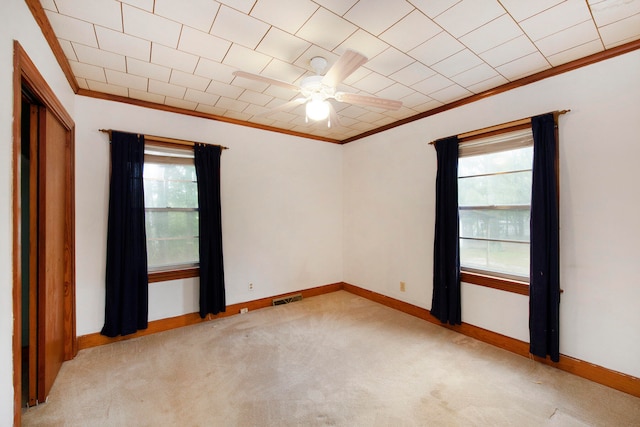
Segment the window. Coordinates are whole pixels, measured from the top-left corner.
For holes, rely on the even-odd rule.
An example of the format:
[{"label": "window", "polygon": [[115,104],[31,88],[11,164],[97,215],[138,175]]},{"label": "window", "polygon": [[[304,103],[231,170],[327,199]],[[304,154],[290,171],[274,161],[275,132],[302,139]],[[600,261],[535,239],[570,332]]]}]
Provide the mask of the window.
[{"label": "window", "polygon": [[[165,144],[159,145],[146,143],[145,148],[144,181],[148,268],[149,273],[195,269],[199,263],[198,240],[198,197],[196,176],[192,150],[188,148],[175,148]],[[150,273],[150,281],[153,281]]]},{"label": "window", "polygon": [[530,215],[533,151],[533,141],[531,128],[470,141],[460,144],[458,174],[458,190],[460,229],[460,262],[462,271],[522,282],[529,282],[529,267]]}]

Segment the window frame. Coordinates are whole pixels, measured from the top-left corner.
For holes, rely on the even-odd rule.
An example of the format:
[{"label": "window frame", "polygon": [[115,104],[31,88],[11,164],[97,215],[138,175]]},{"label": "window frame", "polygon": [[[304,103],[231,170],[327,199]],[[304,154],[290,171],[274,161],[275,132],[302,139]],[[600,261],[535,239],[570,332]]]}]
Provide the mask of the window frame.
[{"label": "window frame", "polygon": [[[466,283],[495,289],[527,296],[529,295],[529,283],[515,279],[492,274],[486,274],[491,272],[466,269],[461,266],[459,271],[460,275],[460,281]],[[531,129],[531,119],[526,119],[514,123],[496,126],[467,133],[459,136],[459,147],[474,140],[522,130]],[[556,168],[556,176],[558,173],[558,168]],[[556,164],[557,162],[557,152],[556,154]]]},{"label": "window frame", "polygon": [[[172,268],[153,270],[147,269],[148,283],[154,283],[181,279],[199,277],[200,273],[199,263],[195,264],[184,264],[180,266],[172,266]],[[193,146],[191,145],[152,140],[145,140],[145,147],[169,148],[178,151],[189,152],[193,152]],[[184,163],[193,164],[193,158],[184,161],[180,161],[180,157],[165,156],[155,155],[149,155],[145,153],[145,163],[147,163],[147,157],[153,157],[156,161],[160,158],[166,158],[165,163],[175,164]],[[153,163],[163,163],[163,161],[157,161]],[[147,208],[145,206],[145,216]],[[178,159],[177,161],[172,159]]]}]

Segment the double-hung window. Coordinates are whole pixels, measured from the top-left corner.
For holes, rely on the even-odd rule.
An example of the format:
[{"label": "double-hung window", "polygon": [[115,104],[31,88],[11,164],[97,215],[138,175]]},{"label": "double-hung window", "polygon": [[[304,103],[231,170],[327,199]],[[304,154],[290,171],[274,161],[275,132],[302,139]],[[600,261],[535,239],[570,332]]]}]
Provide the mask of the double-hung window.
[{"label": "double-hung window", "polygon": [[460,261],[463,278],[465,272],[520,283],[529,281],[530,219],[533,151],[532,129],[528,128],[465,142],[459,147],[458,181]]},{"label": "double-hung window", "polygon": [[158,143],[147,143],[145,147],[144,182],[148,269],[151,282],[153,273],[191,271],[192,273],[180,277],[191,277],[199,265],[198,216],[198,196],[196,175],[192,149]]}]

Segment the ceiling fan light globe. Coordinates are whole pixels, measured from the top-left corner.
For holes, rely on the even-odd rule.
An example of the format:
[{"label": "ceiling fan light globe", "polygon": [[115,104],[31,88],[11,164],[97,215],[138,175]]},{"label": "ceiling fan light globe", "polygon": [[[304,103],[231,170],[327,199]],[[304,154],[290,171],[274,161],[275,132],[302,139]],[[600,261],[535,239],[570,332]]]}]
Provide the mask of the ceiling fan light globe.
[{"label": "ceiling fan light globe", "polygon": [[306,114],[309,119],[316,121],[323,120],[328,117],[330,112],[330,108],[328,102],[326,101],[315,99],[311,99],[306,105]]}]

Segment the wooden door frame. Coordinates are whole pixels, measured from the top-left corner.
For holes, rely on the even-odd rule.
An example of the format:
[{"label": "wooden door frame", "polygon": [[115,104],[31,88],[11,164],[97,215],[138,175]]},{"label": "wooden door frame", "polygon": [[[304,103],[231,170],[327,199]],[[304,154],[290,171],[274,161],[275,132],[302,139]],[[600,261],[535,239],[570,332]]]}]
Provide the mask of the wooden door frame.
[{"label": "wooden door frame", "polygon": [[65,340],[64,344],[65,360],[73,358],[77,353],[77,346],[75,314],[75,210],[74,146],[75,123],[37,69],[18,41],[14,41],[13,102],[13,191],[12,254],[13,308],[13,374],[14,396],[14,425],[20,425],[21,415],[22,373],[22,308],[21,245],[21,151],[22,87],[26,86],[32,93],[63,125],[67,132],[69,142],[67,155],[66,180],[70,185],[66,186],[66,200],[65,204],[66,220],[65,243],[65,290],[64,313],[65,321],[64,328]]}]

